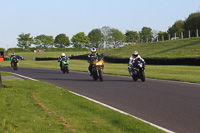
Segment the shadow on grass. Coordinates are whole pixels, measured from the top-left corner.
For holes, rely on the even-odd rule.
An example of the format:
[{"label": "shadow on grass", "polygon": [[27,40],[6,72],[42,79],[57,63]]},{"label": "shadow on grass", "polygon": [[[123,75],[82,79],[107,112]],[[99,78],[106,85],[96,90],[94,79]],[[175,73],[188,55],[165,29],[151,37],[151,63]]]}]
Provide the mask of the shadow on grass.
[{"label": "shadow on grass", "polygon": [[[161,51],[151,54],[149,54],[149,56],[153,55],[160,54],[174,50],[180,49],[188,46],[196,45],[198,42],[193,42],[195,43],[191,43],[179,46],[171,48]],[[172,45],[173,45],[173,44],[172,43]]]}]

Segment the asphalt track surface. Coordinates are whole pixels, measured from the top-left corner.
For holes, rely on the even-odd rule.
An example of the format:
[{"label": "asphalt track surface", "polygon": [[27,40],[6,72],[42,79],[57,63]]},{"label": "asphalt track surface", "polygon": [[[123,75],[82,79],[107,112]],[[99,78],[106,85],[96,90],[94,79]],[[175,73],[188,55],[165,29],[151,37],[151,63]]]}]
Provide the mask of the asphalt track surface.
[{"label": "asphalt track surface", "polygon": [[135,82],[130,77],[126,76],[103,75],[104,79],[104,82],[97,81],[93,81],[91,77],[85,72],[72,72],[71,70],[69,74],[64,74],[58,70],[39,69],[25,68],[20,68],[16,71],[9,67],[0,67],[0,70],[19,74],[25,76],[42,81],[44,81],[66,89],[93,99],[123,111],[147,121],[157,125],[165,128],[171,131],[181,133],[200,133],[200,84],[187,83],[172,81],[158,80],[148,79],[144,82],[139,81]]}]

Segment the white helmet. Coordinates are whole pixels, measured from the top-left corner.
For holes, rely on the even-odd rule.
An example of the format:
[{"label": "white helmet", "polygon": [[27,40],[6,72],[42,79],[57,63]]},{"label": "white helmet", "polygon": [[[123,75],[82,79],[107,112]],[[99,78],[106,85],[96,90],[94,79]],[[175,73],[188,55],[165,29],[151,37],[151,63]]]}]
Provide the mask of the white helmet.
[{"label": "white helmet", "polygon": [[16,53],[12,53],[12,56],[16,55],[14,54]]},{"label": "white helmet", "polygon": [[64,57],[66,56],[65,53],[62,53],[61,56]]},{"label": "white helmet", "polygon": [[135,57],[139,56],[138,55],[138,52],[137,51],[133,51],[133,54],[131,54]]},{"label": "white helmet", "polygon": [[96,48],[93,47],[91,50],[91,53],[96,53]]}]

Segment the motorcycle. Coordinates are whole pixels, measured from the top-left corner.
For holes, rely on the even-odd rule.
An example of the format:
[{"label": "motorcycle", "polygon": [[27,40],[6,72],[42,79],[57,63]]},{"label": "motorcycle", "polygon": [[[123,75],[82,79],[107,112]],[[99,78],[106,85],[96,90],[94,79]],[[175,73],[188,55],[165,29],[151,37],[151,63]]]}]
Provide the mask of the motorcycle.
[{"label": "motorcycle", "polygon": [[11,61],[11,66],[12,66],[14,70],[18,70],[18,64],[19,66],[18,59],[17,58],[13,58]]},{"label": "motorcycle", "polygon": [[67,60],[63,60],[61,61],[62,63],[62,71],[63,73],[67,72],[68,75],[69,73],[69,57]]},{"label": "motorcycle", "polygon": [[92,68],[92,72],[93,80],[97,81],[99,79],[101,81],[103,81],[103,76],[104,62],[103,57],[104,59],[104,55],[100,55],[102,56],[98,56],[96,60],[93,60]]},{"label": "motorcycle", "polygon": [[145,69],[145,62],[139,58],[134,61],[136,63],[132,64],[131,68],[129,65],[128,70],[134,81],[138,81],[136,80],[141,79],[142,82],[145,82],[145,71],[144,73]]}]

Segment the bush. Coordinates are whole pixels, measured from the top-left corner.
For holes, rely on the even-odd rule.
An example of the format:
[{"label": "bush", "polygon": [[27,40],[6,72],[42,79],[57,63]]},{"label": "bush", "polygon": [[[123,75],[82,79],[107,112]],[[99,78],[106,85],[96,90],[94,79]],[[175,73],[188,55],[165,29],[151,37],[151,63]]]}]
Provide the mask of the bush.
[{"label": "bush", "polygon": [[4,48],[0,48],[0,51],[5,51],[5,49]]}]

